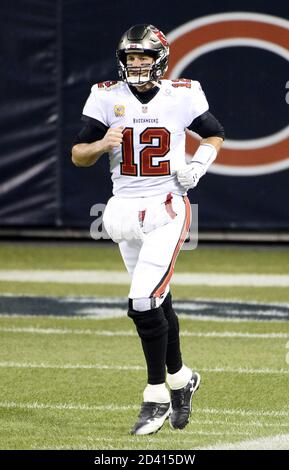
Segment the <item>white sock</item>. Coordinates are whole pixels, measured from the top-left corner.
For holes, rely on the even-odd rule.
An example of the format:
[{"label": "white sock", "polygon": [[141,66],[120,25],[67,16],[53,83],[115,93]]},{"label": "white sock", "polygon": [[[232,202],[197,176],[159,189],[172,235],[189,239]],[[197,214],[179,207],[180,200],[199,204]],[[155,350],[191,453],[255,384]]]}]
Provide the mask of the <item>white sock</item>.
[{"label": "white sock", "polygon": [[170,388],[170,389],[175,390],[182,388],[187,385],[190,380],[192,376],[192,370],[186,366],[184,364],[182,367],[177,373],[173,374],[167,374],[167,382]]},{"label": "white sock", "polygon": [[163,384],[159,384],[155,385],[148,384],[145,389],[143,393],[144,402],[166,403],[170,402],[170,394],[164,382]]}]

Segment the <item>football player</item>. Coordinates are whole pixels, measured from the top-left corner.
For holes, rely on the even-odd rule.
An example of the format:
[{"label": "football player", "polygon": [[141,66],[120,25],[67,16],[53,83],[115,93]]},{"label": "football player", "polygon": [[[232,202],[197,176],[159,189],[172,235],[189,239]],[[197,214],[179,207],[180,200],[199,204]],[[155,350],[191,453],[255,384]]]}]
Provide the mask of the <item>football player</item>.
[{"label": "football player", "polygon": [[[106,230],[112,239],[119,244],[120,251],[126,267],[131,276],[131,283],[128,302],[128,315],[134,322],[141,342],[147,366],[147,384],[143,393],[143,400],[138,418],[131,431],[132,434],[143,435],[157,432],[168,417],[172,428],[183,429],[189,421],[192,397],[200,385],[200,375],[183,363],[179,335],[179,322],[173,307],[169,286],[177,256],[186,237],[190,224],[190,205],[186,194],[188,190],[195,187],[215,159],[224,139],[224,130],[216,118],[210,113],[208,103],[199,82],[188,79],[167,80],[163,78],[168,66],[169,46],[165,35],[153,25],[142,24],[133,26],[123,34],[116,52],[120,80],[116,82],[105,82],[94,85],[83,109],[84,126],[77,136],[72,149],[72,162],[78,166],[91,166],[104,154],[108,152],[113,184],[113,195],[108,202],[103,219]],[[200,145],[190,162],[185,161],[185,132],[187,128],[195,132],[201,137]]]}]

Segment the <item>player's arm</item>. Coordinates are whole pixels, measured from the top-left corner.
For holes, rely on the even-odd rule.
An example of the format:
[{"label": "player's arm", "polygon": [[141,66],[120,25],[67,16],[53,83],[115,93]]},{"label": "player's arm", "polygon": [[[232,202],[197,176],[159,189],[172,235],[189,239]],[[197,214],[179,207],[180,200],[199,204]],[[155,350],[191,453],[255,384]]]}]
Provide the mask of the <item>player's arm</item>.
[{"label": "player's arm", "polygon": [[76,166],[87,167],[92,165],[97,162],[100,157],[105,153],[111,152],[115,148],[122,144],[122,127],[110,128],[105,128],[93,123],[94,124],[88,123],[80,132],[77,137],[72,148],[72,161]]},{"label": "player's arm", "polygon": [[206,172],[216,158],[219,151],[220,150],[225,137],[224,128],[215,117],[208,111],[207,111],[196,118],[187,129],[189,129],[195,132],[202,137],[199,147],[191,160],[190,164],[178,171],[177,176],[179,183],[187,190],[196,186],[199,180]]},{"label": "player's arm", "polygon": [[215,147],[217,154],[218,154],[221,148],[224,141],[224,138],[216,136],[212,136],[201,140],[200,145],[209,144]]},{"label": "player's arm", "polygon": [[223,143],[225,137],[224,128],[220,123],[215,116],[208,111],[197,117],[191,124],[188,129],[193,131],[202,137],[200,145],[209,144],[215,147],[217,153],[219,152]]}]

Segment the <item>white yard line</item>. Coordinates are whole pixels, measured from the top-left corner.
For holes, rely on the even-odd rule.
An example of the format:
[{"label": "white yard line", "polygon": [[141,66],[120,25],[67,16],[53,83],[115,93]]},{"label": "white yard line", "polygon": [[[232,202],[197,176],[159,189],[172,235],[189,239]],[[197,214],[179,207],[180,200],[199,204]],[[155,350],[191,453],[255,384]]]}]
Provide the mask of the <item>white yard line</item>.
[{"label": "white yard line", "polygon": [[257,438],[257,439],[243,441],[235,443],[222,443],[207,447],[203,447],[200,449],[207,450],[285,450],[289,450],[289,434],[273,435],[275,436]]},{"label": "white yard line", "polygon": [[257,428],[259,427],[263,428],[264,427],[273,428],[277,428],[284,427],[289,429],[289,422],[287,423],[280,423],[279,421],[275,423],[269,423],[258,421],[248,421],[241,423],[243,422],[232,422],[231,419],[227,421],[223,419],[221,420],[205,420],[207,419],[198,420],[193,418],[189,421],[194,425],[196,424],[203,425],[210,425],[214,426],[218,425],[228,427],[228,426],[237,427],[241,427],[239,426],[243,424],[247,427],[248,426]]},{"label": "white yard line", "polygon": [[[104,443],[107,443],[109,450],[119,450],[119,446],[116,447],[117,443],[122,443],[126,444],[129,443],[134,445],[136,441],[135,436],[131,436],[127,436],[119,437],[100,437],[90,436],[86,437],[85,442],[79,442],[75,443],[75,438],[73,438],[73,442],[69,442],[69,438],[66,437],[65,439],[68,443],[65,445],[58,446],[38,447],[38,445],[34,445],[31,447],[35,450],[90,450],[97,449],[99,444],[97,443],[101,443],[103,448]],[[167,431],[168,427],[164,427],[161,432],[163,436],[165,435],[166,437],[160,437],[160,434],[154,435],[150,435],[146,436],[145,443],[152,442],[156,442],[160,444],[167,444],[168,442]],[[180,437],[182,445],[187,445],[189,450],[193,444],[191,438],[190,440],[188,435],[186,440],[180,436],[187,433],[183,431],[178,435]],[[197,435],[214,436],[219,436],[218,432],[210,431],[197,431],[193,434]],[[246,432],[233,432],[229,435],[245,436],[250,435],[254,435]],[[172,430],[169,430],[170,435]]]},{"label": "white yard line", "polygon": [[250,416],[261,417],[289,417],[289,410],[271,411],[273,410],[264,411],[266,410],[257,411],[259,410],[253,410],[231,409],[226,409],[206,408],[202,408],[194,407],[194,412],[211,415],[216,415],[239,416],[246,417]]},{"label": "white yard line", "polygon": [[133,330],[121,331],[115,331],[117,332],[104,330],[80,329],[58,328],[46,328],[24,327],[0,327],[0,332],[13,333],[18,333],[41,334],[48,335],[52,334],[61,335],[68,335],[72,334],[81,335],[86,335],[107,336],[111,337],[112,336],[123,336],[127,337],[134,336],[138,336]]},{"label": "white yard line", "polygon": [[[130,277],[126,272],[116,271],[107,271],[71,270],[67,271],[53,270],[0,270],[0,281],[26,282],[45,283],[43,282],[60,283],[87,284],[130,284]],[[196,285],[219,286],[237,286],[260,287],[289,287],[289,275],[285,274],[254,274],[256,273],[244,274],[210,273],[175,273],[172,282],[175,285]]]},{"label": "white yard line", "polygon": [[[85,304],[89,303],[94,304],[99,308],[99,304],[119,305],[121,302],[126,308],[127,302],[127,297],[119,297],[115,296],[111,297],[87,296],[56,296],[29,294],[2,292],[4,293],[0,293],[0,297],[11,299],[23,300],[23,295],[28,299],[34,299],[57,300],[64,304],[69,304],[74,303]],[[244,303],[251,306],[252,305],[260,308],[264,306],[264,302],[249,300],[251,301],[245,301],[238,299],[226,299],[214,298],[194,297],[193,301],[180,299],[175,299],[179,307],[186,307],[190,306],[192,310],[202,307],[207,309],[207,305],[203,303],[209,303],[214,302],[222,304],[234,304],[242,306]],[[289,307],[289,302],[265,302],[265,306],[270,306]],[[194,304],[199,302],[202,302],[201,306],[197,306]]]},{"label": "white yard line", "polygon": [[[75,369],[110,370],[121,371],[125,370],[136,371],[142,371],[146,369],[144,366],[136,365],[120,366],[116,365],[96,364],[52,364],[40,362],[41,363],[5,361],[0,361],[0,368],[8,368],[41,369]],[[285,375],[289,374],[289,369],[277,369],[263,368],[259,369],[247,368],[217,367],[216,367],[214,368],[197,368],[199,372],[212,373],[221,373],[244,374],[274,374]]]},{"label": "white yard line", "polygon": [[[244,318],[222,317],[211,316],[201,315],[203,316],[195,315],[191,315],[179,314],[178,317],[185,320],[194,321],[217,323],[229,323],[240,324],[248,322],[253,323],[260,323],[260,319],[250,318],[246,317]],[[84,316],[78,315],[73,316],[55,315],[53,313],[53,320],[58,320],[62,321],[65,319],[69,319],[69,322],[81,320],[90,320],[97,321],[108,318],[115,318],[126,317],[127,315],[125,311],[121,311],[121,314],[113,313],[109,308],[109,316],[105,313],[102,315],[89,314]],[[47,315],[43,314],[22,314],[12,312],[8,314],[0,314],[0,318],[19,319],[37,319],[43,317],[47,318]],[[288,320],[284,319],[283,320],[277,319],[269,319],[265,318],[261,320],[267,323],[276,323],[278,320],[278,324],[283,323],[288,324]]]},{"label": "white yard line", "polygon": [[240,332],[228,331],[220,332],[216,331],[204,332],[196,332],[182,331],[180,334],[185,337],[188,336],[202,337],[225,338],[235,338],[258,339],[284,339],[289,338],[289,334],[280,332],[276,333],[258,333]]},{"label": "white yard line", "polygon": [[[116,405],[112,404],[102,405],[91,405],[76,403],[50,403],[28,402],[24,403],[3,401],[0,404],[0,408],[5,409],[11,409],[15,408],[24,409],[58,409],[65,410],[88,411],[108,411],[115,412],[120,411],[139,410],[139,405]],[[289,411],[270,411],[226,409],[215,409],[199,408],[193,407],[194,413],[221,415],[233,415],[246,417],[250,416],[265,417],[276,417],[281,418],[289,416]]]},{"label": "white yard line", "polygon": [[88,411],[119,411],[138,410],[140,405],[112,405],[114,404],[106,405],[91,405],[81,404],[59,403],[52,404],[46,403],[32,402],[28,403],[6,402],[0,402],[0,408],[7,409],[12,409],[16,408],[23,409],[50,409],[54,410],[58,409],[65,410]]},{"label": "white yard line", "polygon": [[283,375],[285,374],[289,374],[289,366],[288,369],[277,369],[263,368],[259,369],[247,368],[235,368],[225,367],[221,367],[219,368],[199,368],[200,372],[217,373],[225,373],[246,374],[279,374]]},{"label": "white yard line", "polygon": [[224,436],[239,435],[243,435],[252,436],[256,434],[252,431],[210,431],[202,430],[184,431],[182,430],[181,434],[192,435],[207,435]]},{"label": "white yard line", "polygon": [[[60,328],[50,328],[28,327],[0,327],[0,333],[12,333],[45,334],[67,335],[71,334],[82,335],[92,335],[108,337],[137,337],[136,331],[130,330],[108,330],[86,329]],[[222,332],[216,331],[205,332],[190,331],[184,330],[179,334],[184,337],[231,338],[261,339],[285,339],[289,338],[289,333],[278,332],[266,333],[252,333],[246,332],[226,331]]]},{"label": "white yard line", "polygon": [[41,369],[80,369],[107,370],[111,370],[120,371],[127,370],[132,371],[136,370],[137,371],[141,370],[142,372],[146,367],[137,365],[135,366],[132,365],[130,366],[106,365],[102,364],[60,364],[38,363],[22,362],[4,361],[0,361],[0,368],[8,368]]},{"label": "white yard line", "polygon": [[[206,315],[201,316],[192,314],[188,315],[182,314],[178,314],[178,317],[185,320],[194,321],[217,323],[229,323],[240,324],[248,322],[253,323],[260,323],[260,318],[247,318],[221,317]],[[119,312],[111,309],[106,309],[107,311],[99,315],[99,312],[97,310],[97,315],[93,314],[77,315],[70,316],[60,315],[53,315],[53,320],[57,321],[58,320],[62,321],[65,319],[69,319],[69,322],[83,320],[90,320],[97,321],[108,318],[115,318],[126,317],[127,315],[126,311],[119,309]],[[47,314],[21,314],[12,312],[8,314],[0,314],[0,318],[19,319],[37,319],[43,317],[47,318]],[[266,323],[276,323],[277,320],[279,325],[283,323],[288,324],[288,320],[284,319],[274,318],[272,319],[262,318],[262,321],[266,321]]]}]

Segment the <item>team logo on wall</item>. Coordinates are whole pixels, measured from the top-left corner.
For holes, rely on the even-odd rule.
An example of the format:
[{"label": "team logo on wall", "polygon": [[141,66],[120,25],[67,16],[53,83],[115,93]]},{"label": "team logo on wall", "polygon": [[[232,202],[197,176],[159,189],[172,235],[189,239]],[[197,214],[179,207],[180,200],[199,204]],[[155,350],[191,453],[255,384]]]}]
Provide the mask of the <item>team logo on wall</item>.
[{"label": "team logo on wall", "polygon": [[116,117],[123,117],[125,114],[125,106],[123,105],[115,105],[114,108],[114,112]]},{"label": "team logo on wall", "polygon": [[[183,76],[183,71],[191,63],[202,55],[215,50],[230,47],[242,46],[260,48],[278,55],[289,62],[289,21],[269,15],[255,13],[238,12],[234,13],[218,14],[203,17],[185,23],[167,35],[170,46],[170,68],[168,78],[172,79]],[[289,167],[289,124],[276,132],[261,138],[242,140],[226,140],[215,164],[211,166],[209,171],[214,173],[239,176],[265,174],[283,170]],[[198,145],[198,140],[189,132],[187,138],[187,154],[193,155]],[[285,98],[285,84],[289,77],[284,77],[284,100]]]}]

